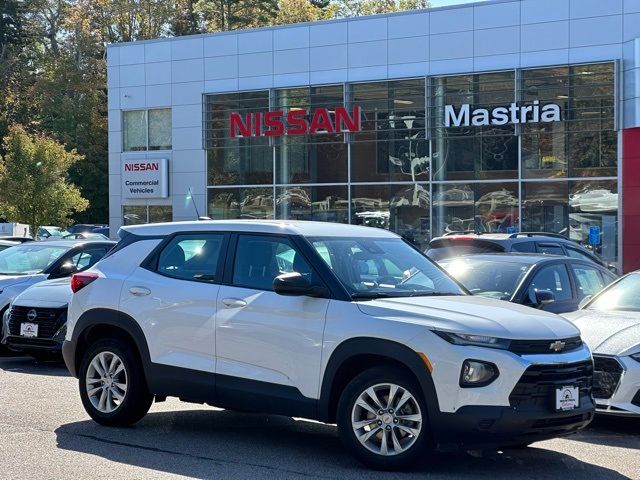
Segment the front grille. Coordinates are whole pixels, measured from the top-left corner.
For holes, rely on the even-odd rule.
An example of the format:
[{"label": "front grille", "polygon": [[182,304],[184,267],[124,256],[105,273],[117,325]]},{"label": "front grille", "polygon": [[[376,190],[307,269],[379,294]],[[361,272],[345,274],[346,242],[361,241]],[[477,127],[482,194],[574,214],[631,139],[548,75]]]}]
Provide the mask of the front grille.
[{"label": "front grille", "polygon": [[593,392],[594,398],[601,399],[610,399],[616,391],[623,372],[623,367],[615,358],[611,357],[600,356],[594,355],[594,379]]},{"label": "front grille", "polygon": [[566,417],[557,417],[537,420],[533,423],[532,428],[551,428],[565,426],[587,421],[590,419],[590,412],[585,414],[577,415]]},{"label": "front grille", "polygon": [[[52,338],[55,334],[62,326],[66,321],[67,308],[36,308],[17,306],[11,308],[9,315],[9,334],[12,336],[20,336],[20,327],[21,323],[34,323],[38,325],[38,334],[37,338]],[[34,320],[28,320],[28,313],[31,309],[36,311],[36,316]]]},{"label": "front grille", "polygon": [[585,361],[576,363],[557,365],[532,365],[526,370],[509,397],[510,405],[517,408],[540,407],[546,408],[550,411],[555,411],[555,397],[556,389],[565,386],[575,386],[579,388],[580,398],[591,395],[593,379],[593,365],[591,361]]},{"label": "front grille", "polygon": [[[553,354],[570,352],[577,350],[582,347],[583,343],[580,337],[566,338],[568,339],[556,340],[512,340],[510,344],[509,351],[521,355],[546,354]],[[555,342],[561,342],[565,345],[557,345],[562,347],[562,349],[557,350],[551,347],[557,343]]]}]

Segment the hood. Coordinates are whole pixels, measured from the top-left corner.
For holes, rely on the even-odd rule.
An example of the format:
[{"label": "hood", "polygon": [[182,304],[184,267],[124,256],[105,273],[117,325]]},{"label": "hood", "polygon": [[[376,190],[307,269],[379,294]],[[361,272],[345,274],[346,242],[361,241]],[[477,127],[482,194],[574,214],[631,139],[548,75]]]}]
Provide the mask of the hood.
[{"label": "hood", "polygon": [[621,356],[635,353],[640,351],[640,312],[605,312],[586,309],[562,315],[571,320],[581,330],[583,339],[595,354],[614,355]]},{"label": "hood", "polygon": [[381,299],[358,302],[359,310],[368,315],[424,325],[429,328],[458,333],[484,335],[508,339],[543,340],[575,337],[579,335],[578,329],[570,322],[554,314],[503,301],[474,296],[452,296],[450,297],[416,297]]},{"label": "hood", "polygon": [[40,282],[28,288],[14,299],[12,304],[18,306],[52,308],[59,308],[68,304],[72,296],[72,292],[70,286],[70,278],[62,278],[53,280]]},{"label": "hood", "polygon": [[46,276],[41,274],[35,275],[0,275],[0,290],[10,286],[31,281],[34,277],[39,276],[46,278]]}]

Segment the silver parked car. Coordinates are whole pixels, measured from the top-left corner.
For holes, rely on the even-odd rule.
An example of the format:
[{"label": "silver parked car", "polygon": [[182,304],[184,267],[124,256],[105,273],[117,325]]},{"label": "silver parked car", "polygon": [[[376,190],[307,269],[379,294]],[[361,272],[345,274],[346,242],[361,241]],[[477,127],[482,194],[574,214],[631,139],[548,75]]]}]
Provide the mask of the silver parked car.
[{"label": "silver parked car", "polygon": [[613,283],[593,298],[586,301],[581,310],[563,315],[578,326],[582,333],[583,339],[593,351],[594,363],[594,381],[593,396],[595,397],[598,413],[618,415],[640,415],[640,270],[625,276]]}]

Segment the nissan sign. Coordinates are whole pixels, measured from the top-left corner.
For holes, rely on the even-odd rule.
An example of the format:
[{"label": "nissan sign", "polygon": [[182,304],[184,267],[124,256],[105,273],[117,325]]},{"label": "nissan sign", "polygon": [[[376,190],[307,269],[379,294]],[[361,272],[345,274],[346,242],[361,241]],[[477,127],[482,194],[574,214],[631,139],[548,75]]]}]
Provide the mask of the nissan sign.
[{"label": "nissan sign", "polygon": [[153,198],[166,198],[169,194],[169,182],[168,159],[141,159],[139,160],[127,160],[123,162],[121,175],[123,196],[130,199]]}]

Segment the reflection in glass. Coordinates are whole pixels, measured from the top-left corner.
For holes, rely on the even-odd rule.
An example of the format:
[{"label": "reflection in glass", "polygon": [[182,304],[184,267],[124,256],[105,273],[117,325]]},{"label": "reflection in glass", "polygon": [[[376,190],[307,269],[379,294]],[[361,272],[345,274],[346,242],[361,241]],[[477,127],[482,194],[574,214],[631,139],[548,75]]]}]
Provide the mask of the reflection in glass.
[{"label": "reflection in glass", "polygon": [[148,206],[148,213],[149,223],[153,223],[172,222],[172,206]]},{"label": "reflection in glass", "polygon": [[170,150],[172,147],[172,116],[171,109],[154,109],[148,111],[149,129],[149,150]]},{"label": "reflection in glass", "polygon": [[352,187],[352,214],[351,223],[354,224],[381,228],[393,231],[420,248],[425,248],[428,242],[430,230],[429,207],[429,194],[428,185],[414,184],[416,185],[365,185]]},{"label": "reflection in glass", "polygon": [[[592,250],[607,262],[614,263],[617,257],[617,241],[618,197],[616,181],[580,181],[570,183],[570,191],[568,200],[569,206],[569,238]],[[600,242],[596,245],[589,245],[589,233],[590,227],[598,227],[600,234]]]},{"label": "reflection in glass", "polygon": [[256,185],[273,183],[273,155],[272,150],[263,138],[264,146],[237,145],[229,148],[215,148],[207,151],[208,163],[208,186],[227,185]]},{"label": "reflection in glass", "polygon": [[124,205],[123,208],[123,226],[132,225],[143,224],[147,223],[147,206],[140,206]]},{"label": "reflection in glass", "polygon": [[326,221],[338,223],[348,223],[348,190],[346,186],[331,186],[329,187],[290,187],[277,189],[276,206],[276,218],[280,219]]},{"label": "reflection in glass", "polygon": [[522,230],[529,232],[545,232],[560,233],[568,236],[568,182],[564,181],[559,181],[555,182],[525,182],[522,187],[524,199],[522,203]]},{"label": "reflection in glass", "polygon": [[352,135],[351,152],[352,181],[372,182],[377,181],[428,181],[430,164],[429,145],[425,138],[425,110],[424,79],[383,82],[361,83],[352,85],[352,102],[360,106],[362,111],[362,131]]},{"label": "reflection in glass", "polygon": [[232,188],[216,189],[210,188],[208,191],[208,216],[213,219],[273,219],[273,188]]},{"label": "reflection in glass", "polygon": [[502,184],[456,184],[434,185],[434,227],[436,236],[454,232],[494,232],[507,233],[510,229],[518,226],[518,188],[516,183],[506,183]]},{"label": "reflection in glass", "polygon": [[137,110],[135,111],[127,111],[123,112],[123,151],[145,151],[147,148],[147,110]]}]

